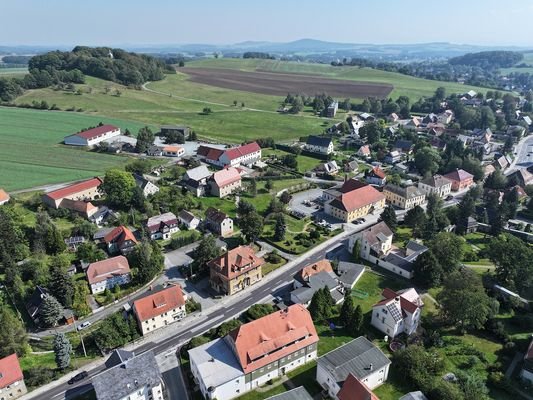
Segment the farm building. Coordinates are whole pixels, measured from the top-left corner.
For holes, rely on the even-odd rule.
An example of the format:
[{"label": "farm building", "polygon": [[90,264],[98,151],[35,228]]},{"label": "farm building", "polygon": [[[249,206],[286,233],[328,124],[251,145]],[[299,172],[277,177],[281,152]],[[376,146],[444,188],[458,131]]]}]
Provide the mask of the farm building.
[{"label": "farm building", "polygon": [[104,141],[121,135],[120,128],[112,125],[103,125],[95,128],[90,129],[68,136],[64,138],[64,142],[66,145],[81,146],[86,146],[91,147]]},{"label": "farm building", "polygon": [[255,141],[247,144],[236,147],[223,150],[223,149],[203,145],[198,148],[197,152],[198,158],[210,164],[222,167],[227,166],[231,166],[235,167],[241,165],[252,165],[261,159],[261,148]]},{"label": "farm building", "polygon": [[10,196],[7,192],[0,188],[0,205],[3,205],[10,201]]},{"label": "farm building", "polygon": [[65,199],[79,201],[88,201],[98,199],[101,195],[100,186],[103,182],[100,178],[96,177],[80,182],[76,183],[54,191],[49,192],[43,195],[42,200],[48,206],[56,209],[60,207],[63,200]]}]

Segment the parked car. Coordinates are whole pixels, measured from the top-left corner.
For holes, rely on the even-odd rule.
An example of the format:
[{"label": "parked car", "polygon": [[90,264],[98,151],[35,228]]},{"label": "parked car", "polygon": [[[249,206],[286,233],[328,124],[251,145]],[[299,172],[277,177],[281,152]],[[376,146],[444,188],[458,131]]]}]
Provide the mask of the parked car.
[{"label": "parked car", "polygon": [[82,330],[90,326],[91,324],[91,322],[87,321],[82,323],[77,327],[78,332],[79,331]]},{"label": "parked car", "polygon": [[448,201],[453,200],[453,195],[448,195],[445,199],[445,201]]},{"label": "parked car", "polygon": [[88,373],[87,371],[83,371],[79,373],[71,378],[68,382],[68,384],[72,384],[76,382],[78,382],[88,377]]}]

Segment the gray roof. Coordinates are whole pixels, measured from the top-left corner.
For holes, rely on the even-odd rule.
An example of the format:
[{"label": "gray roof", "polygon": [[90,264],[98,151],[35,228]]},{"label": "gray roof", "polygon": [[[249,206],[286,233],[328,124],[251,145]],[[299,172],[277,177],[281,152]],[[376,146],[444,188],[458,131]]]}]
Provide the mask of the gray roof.
[{"label": "gray roof", "polygon": [[408,272],[412,272],[413,266],[412,262],[407,259],[400,256],[392,252],[391,251],[384,259],[385,261],[390,263],[401,269],[402,269]]},{"label": "gray roof", "polygon": [[400,398],[399,400],[427,400],[427,397],[420,391],[414,391],[416,392],[412,392],[408,393]]},{"label": "gray roof", "polygon": [[351,262],[340,261],[338,267],[338,271],[339,275],[338,278],[346,287],[352,287],[357,281],[361,277],[365,270],[365,266],[360,264],[351,263]]},{"label": "gray roof", "polygon": [[267,398],[266,400],[312,400],[313,398],[307,391],[303,386],[301,386],[294,389],[288,391],[284,393]]},{"label": "gray roof", "polygon": [[206,388],[217,387],[227,382],[245,375],[238,361],[229,345],[221,337],[205,344],[192,349],[188,351],[191,362],[194,362]]},{"label": "gray roof", "polygon": [[452,182],[448,179],[439,174],[432,176],[422,180],[420,182],[427,185],[435,188],[439,188],[444,186],[447,185],[451,185]]},{"label": "gray roof", "polygon": [[105,361],[106,368],[111,368],[117,365],[121,364],[125,361],[134,357],[134,353],[132,352],[121,349],[118,349],[114,351],[113,352],[109,358]]},{"label": "gray roof", "polygon": [[414,240],[409,240],[409,241],[406,246],[406,249],[416,253],[418,253],[420,254],[428,250],[428,248],[422,244]]},{"label": "gray roof", "polygon": [[394,193],[404,198],[409,199],[417,197],[424,196],[424,195],[417,187],[413,186],[402,187],[397,185],[389,184],[385,186],[384,191],[386,190],[390,192]]},{"label": "gray roof", "polygon": [[340,383],[344,382],[350,373],[360,380],[364,380],[366,377],[391,363],[391,362],[379,348],[363,336],[361,336],[348,343],[329,352],[318,359],[318,364],[331,374],[336,381]]},{"label": "gray roof", "polygon": [[188,223],[192,222],[194,218],[196,218],[198,219],[195,215],[190,212],[186,210],[181,210],[178,216],[179,218]]},{"label": "gray roof", "polygon": [[309,145],[321,147],[329,147],[332,141],[331,137],[321,136],[316,136],[313,135],[309,136],[306,143]]},{"label": "gray roof", "polygon": [[[315,292],[327,286],[331,290],[337,287],[338,284],[335,278],[334,274],[324,271],[310,276],[308,282],[306,282],[306,286],[301,287],[290,292],[299,298],[304,304],[311,300]],[[336,297],[335,292],[339,293],[336,290],[331,292],[332,296],[336,302],[340,301],[342,298],[342,294],[340,298]]]},{"label": "gray roof", "polygon": [[203,179],[205,179],[211,176],[212,174],[205,165],[200,165],[200,166],[187,170],[185,174],[186,175],[185,179],[190,179],[195,181],[199,181]]},{"label": "gray roof", "polygon": [[133,357],[123,362],[108,369],[92,378],[92,383],[96,393],[97,400],[115,400],[124,398],[149,384],[152,387],[161,384],[161,375],[153,351],[147,352]]}]

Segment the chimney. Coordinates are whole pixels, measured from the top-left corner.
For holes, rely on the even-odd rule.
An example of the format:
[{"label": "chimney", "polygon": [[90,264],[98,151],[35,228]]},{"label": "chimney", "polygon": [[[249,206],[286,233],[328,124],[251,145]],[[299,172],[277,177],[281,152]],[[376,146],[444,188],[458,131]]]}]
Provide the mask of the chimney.
[{"label": "chimney", "polygon": [[369,367],[370,371],[373,371],[373,364],[371,363]]},{"label": "chimney", "polygon": [[400,297],[398,296],[399,297],[395,297],[395,301],[398,302],[400,301]]}]

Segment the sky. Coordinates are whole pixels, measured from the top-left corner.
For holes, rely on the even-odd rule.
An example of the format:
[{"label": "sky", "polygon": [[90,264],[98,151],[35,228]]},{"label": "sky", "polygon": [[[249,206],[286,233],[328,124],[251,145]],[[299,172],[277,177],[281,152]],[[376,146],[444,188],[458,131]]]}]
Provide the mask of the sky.
[{"label": "sky", "polygon": [[0,0],[0,45],[129,45],[205,43],[210,44],[229,44],[247,41],[261,41],[284,42],[305,38],[339,42],[385,44],[444,42],[464,44],[533,46],[533,0],[325,0],[185,0]]}]

